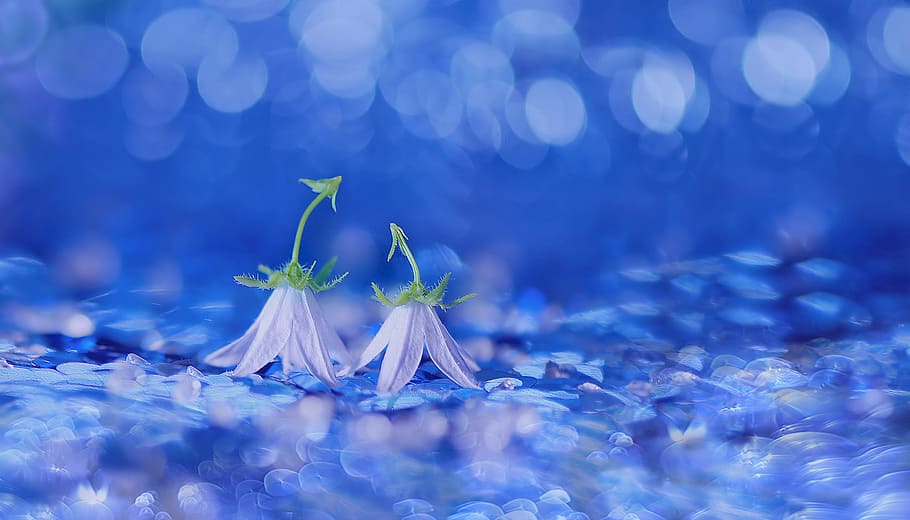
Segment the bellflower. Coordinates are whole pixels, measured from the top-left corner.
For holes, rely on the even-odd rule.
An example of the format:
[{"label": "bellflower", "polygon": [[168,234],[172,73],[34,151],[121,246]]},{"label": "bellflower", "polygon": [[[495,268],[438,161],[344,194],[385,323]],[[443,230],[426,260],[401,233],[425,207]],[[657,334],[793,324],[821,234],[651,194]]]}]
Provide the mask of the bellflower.
[{"label": "bellflower", "polygon": [[314,293],[329,289],[343,280],[347,273],[328,281],[335,263],[334,258],[314,274],[316,261],[303,268],[299,262],[299,252],[303,229],[312,211],[324,198],[331,198],[333,210],[341,176],[329,179],[314,180],[300,179],[318,194],[306,209],[299,222],[290,262],[277,271],[260,265],[259,271],[268,277],[264,280],[250,276],[235,276],[235,280],[242,285],[273,291],[255,321],[241,337],[204,358],[206,364],[222,367],[236,365],[231,375],[245,376],[256,372],[279,355],[285,373],[303,368],[329,386],[338,384],[332,360],[339,362],[344,367],[350,365],[351,359],[341,340],[326,319]]},{"label": "bellflower", "polygon": [[388,346],[380,368],[377,390],[381,393],[393,393],[398,391],[413,377],[420,363],[425,345],[430,357],[442,373],[461,386],[477,389],[479,385],[473,373],[479,369],[475,361],[455,341],[442,323],[433,307],[448,309],[477,295],[471,294],[462,297],[449,304],[443,304],[442,299],[451,275],[447,273],[434,288],[427,288],[422,284],[417,264],[406,242],[407,237],[400,227],[393,223],[389,225],[392,233],[392,245],[387,260],[392,258],[397,248],[409,261],[414,275],[413,281],[400,292],[394,301],[386,296],[376,284],[372,284],[375,294],[374,299],[393,308],[375,336],[351,367],[343,372],[349,373],[367,364]]}]

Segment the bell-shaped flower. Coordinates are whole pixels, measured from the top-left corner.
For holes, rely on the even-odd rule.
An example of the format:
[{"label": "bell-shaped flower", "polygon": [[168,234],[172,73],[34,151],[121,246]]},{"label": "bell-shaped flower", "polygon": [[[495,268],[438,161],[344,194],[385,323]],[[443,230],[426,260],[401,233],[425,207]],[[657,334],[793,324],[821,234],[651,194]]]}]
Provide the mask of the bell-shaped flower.
[{"label": "bell-shaped flower", "polygon": [[240,338],[205,357],[204,361],[209,365],[223,367],[236,365],[231,375],[245,376],[256,372],[279,356],[285,373],[303,368],[329,386],[338,384],[332,360],[339,362],[343,368],[351,365],[351,359],[341,340],[326,319],[314,293],[335,287],[348,273],[328,281],[335,263],[334,258],[315,275],[315,261],[305,269],[298,262],[300,243],[304,226],[309,216],[318,203],[327,197],[331,197],[333,208],[341,176],[331,179],[315,180],[301,179],[318,194],[305,211],[299,223],[291,260],[283,269],[275,270],[260,265],[259,271],[269,277],[265,280],[249,276],[236,276],[235,280],[242,285],[273,290],[255,321]]},{"label": "bell-shaped flower", "polygon": [[327,321],[313,291],[308,288],[301,290],[287,285],[276,288],[271,294],[256,320],[241,337],[224,347],[208,355],[204,360],[209,365],[223,367],[237,365],[231,373],[235,376],[245,376],[255,372],[279,356],[285,373],[303,369],[330,386],[337,385],[332,359],[344,366],[350,366],[351,360],[340,338]]},{"label": "bell-shaped flower", "polygon": [[392,247],[388,257],[390,261],[397,247],[410,262],[415,279],[393,300],[387,297],[377,285],[373,284],[376,300],[393,308],[375,336],[348,370],[343,371],[342,376],[366,365],[388,346],[380,368],[377,390],[381,393],[393,393],[398,391],[412,379],[420,363],[425,347],[433,363],[448,377],[460,386],[476,389],[480,387],[473,373],[480,369],[470,355],[459,346],[446,329],[433,307],[438,306],[445,309],[455,306],[474,296],[470,294],[456,300],[448,305],[441,303],[451,273],[446,274],[434,288],[426,288],[420,280],[419,268],[406,242],[407,237],[401,228],[393,223],[390,227],[392,234]]}]

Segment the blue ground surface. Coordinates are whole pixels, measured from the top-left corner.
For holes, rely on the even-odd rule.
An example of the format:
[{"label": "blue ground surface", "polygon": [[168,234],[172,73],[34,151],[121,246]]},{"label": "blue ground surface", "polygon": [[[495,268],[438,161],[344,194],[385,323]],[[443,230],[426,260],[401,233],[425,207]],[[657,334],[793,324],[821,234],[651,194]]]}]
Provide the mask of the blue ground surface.
[{"label": "blue ground surface", "polygon": [[[219,343],[232,307],[211,293],[167,306],[153,303],[154,296],[114,293],[51,310],[11,296],[15,278],[6,276],[2,356],[9,366],[1,369],[0,508],[5,518],[405,518],[497,519],[822,518],[899,518],[909,501],[910,470],[908,361],[907,296],[876,285],[876,280],[848,265],[821,257],[790,263],[753,251],[604,275],[613,295],[600,307],[547,314],[540,305],[499,302],[504,320],[489,332],[459,326],[457,336],[480,359],[483,390],[462,390],[444,378],[426,358],[413,382],[395,397],[375,395],[376,365],[331,390],[307,374],[283,375],[277,363],[248,378],[232,379],[193,356]],[[97,327],[92,335],[76,338],[40,329],[49,312],[56,313],[56,322],[78,326],[84,317]],[[37,284],[43,267],[23,258],[4,259],[4,272]]]}]

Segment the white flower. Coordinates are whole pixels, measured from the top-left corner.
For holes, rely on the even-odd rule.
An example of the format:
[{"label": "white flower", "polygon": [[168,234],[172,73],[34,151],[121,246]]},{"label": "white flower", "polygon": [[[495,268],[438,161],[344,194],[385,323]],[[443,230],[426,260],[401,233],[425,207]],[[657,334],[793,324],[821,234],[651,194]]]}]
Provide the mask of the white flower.
[{"label": "white flower", "polygon": [[431,359],[442,372],[453,381],[463,387],[478,389],[479,385],[473,373],[479,369],[475,361],[453,339],[431,306],[417,302],[411,302],[393,309],[373,339],[350,368],[343,371],[341,375],[345,375],[367,364],[387,346],[389,346],[381,365],[377,389],[380,393],[393,393],[398,391],[413,377],[420,363],[425,345]]},{"label": "white flower", "polygon": [[303,368],[329,386],[338,385],[332,360],[336,360],[344,367],[350,365],[350,357],[338,335],[326,320],[313,292],[309,289],[298,289],[284,285],[273,291],[259,315],[243,336],[224,347],[208,355],[204,360],[207,364],[222,367],[237,365],[231,375],[244,376],[254,373],[280,355],[285,373]]}]

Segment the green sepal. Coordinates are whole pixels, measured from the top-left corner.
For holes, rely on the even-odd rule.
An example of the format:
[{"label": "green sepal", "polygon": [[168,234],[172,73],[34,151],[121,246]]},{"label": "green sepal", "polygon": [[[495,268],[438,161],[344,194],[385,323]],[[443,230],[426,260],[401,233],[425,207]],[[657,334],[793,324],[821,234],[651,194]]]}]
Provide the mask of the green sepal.
[{"label": "green sepal", "polygon": [[402,288],[396,296],[392,299],[385,295],[375,282],[371,284],[375,294],[371,298],[390,307],[395,307],[405,305],[412,302],[418,302],[433,307],[438,307],[444,310],[452,308],[478,295],[474,292],[463,296],[447,304],[442,301],[452,273],[446,273],[432,289],[426,288],[422,283],[412,282]]},{"label": "green sepal", "polygon": [[331,275],[333,269],[337,261],[337,257],[332,257],[316,274],[313,278],[313,282],[317,285],[324,285]]},{"label": "green sepal", "polygon": [[455,300],[448,304],[440,304],[440,306],[443,310],[447,310],[463,303],[479,295],[476,293],[469,293]]},{"label": "green sepal", "polygon": [[348,276],[347,272],[328,280],[338,258],[333,258],[314,275],[316,260],[304,268],[297,263],[288,263],[278,270],[274,270],[264,265],[258,265],[258,271],[269,276],[267,280],[247,275],[234,276],[234,278],[239,284],[249,287],[264,289],[275,289],[285,284],[299,290],[310,289],[316,292],[321,292],[332,288],[339,284]]},{"label": "green sepal", "polygon": [[280,271],[273,271],[270,275],[267,284],[267,288],[274,289],[278,287],[287,280],[287,276],[284,272]]},{"label": "green sepal", "polygon": [[315,280],[311,280],[310,287],[314,292],[320,292],[328,290],[334,287],[343,281],[350,273],[346,272],[342,274],[335,277],[327,283],[318,283],[317,284]]},{"label": "green sepal", "polygon": [[404,305],[412,301],[417,301],[422,291],[422,287],[417,286],[416,284],[412,283],[407,288],[400,291],[394,301],[394,306],[399,306]]},{"label": "green sepal", "polygon": [[383,292],[379,286],[374,282],[371,285],[375,295],[371,298],[387,306],[391,307],[396,306]]},{"label": "green sepal", "polygon": [[452,273],[450,271],[444,275],[433,289],[429,290],[426,294],[427,299],[433,301],[431,305],[440,304],[444,295]]},{"label": "green sepal", "polygon": [[260,279],[251,276],[245,275],[238,275],[234,276],[234,280],[239,284],[248,287],[263,289],[268,289],[268,283]]}]

